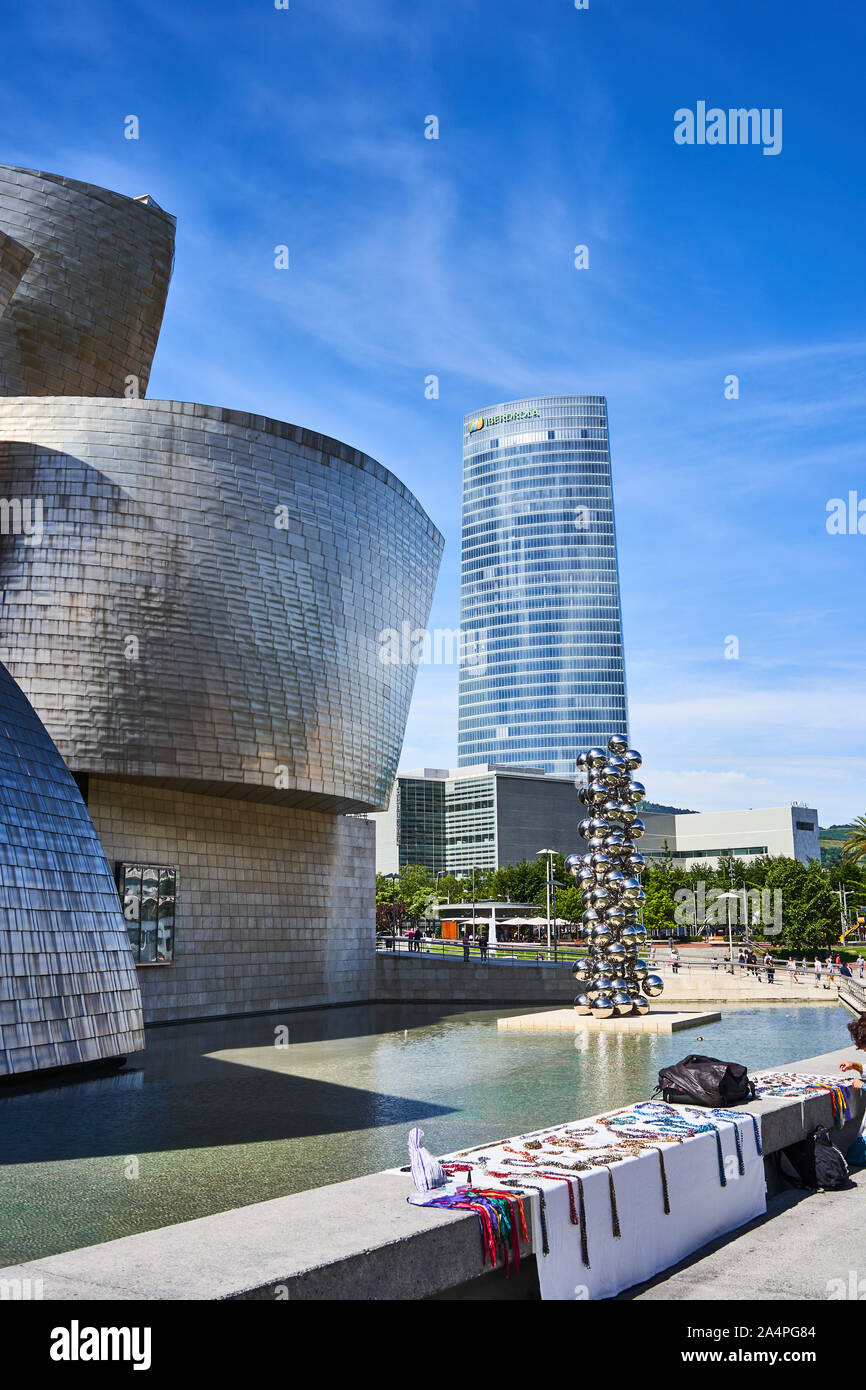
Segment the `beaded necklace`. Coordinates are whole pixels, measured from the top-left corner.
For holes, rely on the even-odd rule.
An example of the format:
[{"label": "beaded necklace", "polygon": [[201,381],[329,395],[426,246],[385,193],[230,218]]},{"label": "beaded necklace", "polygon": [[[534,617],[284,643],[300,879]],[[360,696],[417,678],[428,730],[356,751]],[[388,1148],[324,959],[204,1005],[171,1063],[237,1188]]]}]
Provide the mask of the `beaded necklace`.
[{"label": "beaded necklace", "polygon": [[521,1193],[525,1189],[534,1190],[539,1195],[539,1221],[542,1239],[542,1255],[547,1256],[550,1252],[546,1212],[546,1198],[544,1190],[541,1184],[513,1178],[505,1172],[490,1169],[490,1176],[504,1180],[504,1185]]}]

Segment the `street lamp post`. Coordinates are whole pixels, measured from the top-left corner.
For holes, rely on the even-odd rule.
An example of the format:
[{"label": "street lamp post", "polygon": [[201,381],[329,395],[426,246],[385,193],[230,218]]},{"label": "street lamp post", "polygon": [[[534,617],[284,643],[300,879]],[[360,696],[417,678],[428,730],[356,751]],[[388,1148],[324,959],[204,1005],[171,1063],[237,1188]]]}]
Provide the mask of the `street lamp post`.
[{"label": "street lamp post", "polygon": [[557,851],[550,849],[542,849],[536,852],[538,856],[547,856],[546,895],[547,938],[548,960],[551,952],[551,888],[553,877],[553,858]]},{"label": "street lamp post", "polygon": [[[393,910],[392,917],[393,924],[394,946],[395,952],[397,948],[397,898],[396,893],[392,901],[392,906]],[[389,873],[382,876],[393,881],[396,889],[396,884],[399,879],[399,873]]]}]

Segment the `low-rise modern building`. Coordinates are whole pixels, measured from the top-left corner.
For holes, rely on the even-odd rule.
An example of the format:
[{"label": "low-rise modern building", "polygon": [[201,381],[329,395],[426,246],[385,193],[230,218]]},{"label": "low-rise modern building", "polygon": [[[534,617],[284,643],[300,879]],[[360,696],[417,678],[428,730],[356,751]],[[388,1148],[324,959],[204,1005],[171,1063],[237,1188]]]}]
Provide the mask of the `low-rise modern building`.
[{"label": "low-rise modern building", "polygon": [[792,857],[804,863],[821,858],[817,811],[806,806],[790,805],[781,807],[719,812],[691,813],[642,812],[646,832],[639,845],[649,864],[669,856],[678,867],[690,868],[696,865],[715,867],[721,855],[752,859],[765,855]]},{"label": "low-rise modern building", "polygon": [[355,448],[300,426],[207,405],[143,399],[173,263],[174,220],[149,198],[135,199],[55,175],[0,167],[0,658],[37,712],[80,789],[117,881],[148,1023],[372,998],[375,926],[373,829],[360,814],[388,804],[417,667],[379,660],[382,629],[426,626],[444,539],[395,474]]},{"label": "low-rise modern building", "polygon": [[451,770],[426,768],[399,774],[387,811],[371,817],[376,823],[376,864],[379,873],[396,873],[407,864],[422,864],[431,871],[464,875],[476,870],[496,868],[534,858],[539,849],[551,848],[567,855],[579,846],[577,826],[581,811],[574,779],[547,776],[541,769],[511,765],[483,764]]}]

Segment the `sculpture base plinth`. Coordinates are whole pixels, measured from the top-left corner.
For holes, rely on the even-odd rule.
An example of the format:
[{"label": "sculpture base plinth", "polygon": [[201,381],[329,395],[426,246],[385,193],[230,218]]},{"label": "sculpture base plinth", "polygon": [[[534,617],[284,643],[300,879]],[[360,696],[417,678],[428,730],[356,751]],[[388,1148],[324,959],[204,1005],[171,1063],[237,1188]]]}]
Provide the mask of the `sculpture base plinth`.
[{"label": "sculpture base plinth", "polygon": [[720,1011],[678,1012],[670,1010],[652,1010],[647,1014],[597,1019],[590,1015],[579,1015],[573,1007],[497,1019],[497,1028],[503,1031],[529,1031],[574,1032],[583,1030],[595,1032],[620,1033],[670,1033],[720,1021],[722,1016]]}]

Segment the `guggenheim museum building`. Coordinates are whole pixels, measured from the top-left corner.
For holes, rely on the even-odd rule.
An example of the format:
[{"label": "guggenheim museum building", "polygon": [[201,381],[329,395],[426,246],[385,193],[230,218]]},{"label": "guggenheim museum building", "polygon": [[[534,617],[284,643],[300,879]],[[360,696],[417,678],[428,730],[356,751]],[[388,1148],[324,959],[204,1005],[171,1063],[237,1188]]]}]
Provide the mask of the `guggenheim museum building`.
[{"label": "guggenheim museum building", "polygon": [[383,629],[426,626],[443,544],[441,535],[399,478],[354,447],[299,426],[219,407],[145,398],[173,266],[175,220],[148,197],[132,198],[56,175],[0,166],[0,663],[0,1071],[0,1075],[124,1055],[143,1046],[142,1024],[371,999],[374,994],[374,827],[362,814],[388,805],[417,668],[378,660]]}]

